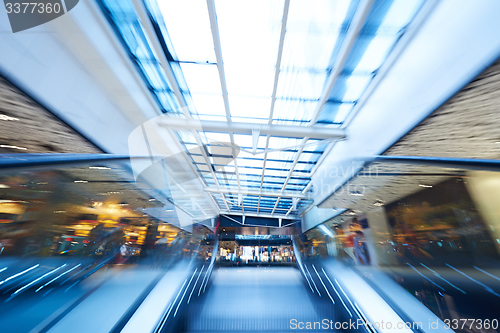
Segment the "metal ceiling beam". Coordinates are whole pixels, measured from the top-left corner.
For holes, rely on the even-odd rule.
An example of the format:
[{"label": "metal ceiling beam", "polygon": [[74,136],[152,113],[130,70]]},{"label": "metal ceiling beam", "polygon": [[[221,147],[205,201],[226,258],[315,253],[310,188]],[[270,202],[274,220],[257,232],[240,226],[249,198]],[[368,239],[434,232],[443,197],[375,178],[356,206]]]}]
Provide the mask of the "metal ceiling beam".
[{"label": "metal ceiling beam", "polygon": [[[277,211],[279,211],[279,213],[284,214],[288,212],[288,209],[286,208],[276,208]],[[243,206],[243,207],[251,209],[255,209],[255,206]],[[261,209],[271,209],[271,207],[261,207]],[[234,205],[230,202],[233,206],[238,207],[242,208],[240,207],[242,206],[238,206]],[[241,213],[245,213],[247,212],[243,212]]]},{"label": "metal ceiling beam", "polygon": [[[246,206],[248,205],[239,206],[229,200],[225,200],[232,206],[237,207],[244,207],[250,209],[254,209],[257,207],[253,206]],[[276,210],[283,214],[288,213],[289,209],[283,208],[277,208]],[[264,207],[261,209],[272,209],[269,207]],[[245,212],[241,211],[243,212],[241,213],[247,213]],[[230,209],[229,211],[231,211]],[[292,210],[293,212],[293,209]]]},{"label": "metal ceiling beam", "polygon": [[280,201],[281,197],[280,195],[277,199],[272,211],[271,215],[275,215],[274,214]]},{"label": "metal ceiling beam", "polygon": [[228,122],[231,122],[230,108],[228,98],[227,85],[225,77],[225,72],[222,57],[222,53],[217,19],[216,14],[214,0],[207,0],[207,6],[209,17],[215,54],[216,56],[217,65],[221,87],[222,95],[224,103],[226,118]]},{"label": "metal ceiling beam", "polygon": [[297,198],[304,199],[308,199],[307,195],[300,192],[281,192],[275,191],[277,192],[269,191],[255,191],[251,190],[247,191],[243,191],[233,188],[227,188],[205,187],[204,190],[211,193],[219,193],[239,195],[263,196],[276,197]]},{"label": "metal ceiling beam", "polygon": [[313,116],[309,126],[313,126],[317,121],[324,105],[329,98],[330,93],[334,86],[352,49],[363,26],[371,10],[373,4],[376,0],[363,0],[361,3],[353,18],[352,22],[340,49],[332,70],[328,78],[323,92],[313,114]]},{"label": "metal ceiling beam", "polygon": [[[360,32],[371,10],[373,4],[375,0],[363,0],[361,3],[353,18],[352,22],[340,49],[332,70],[327,80],[325,87],[318,103],[314,111],[310,122],[306,128],[317,130],[313,127],[317,122],[320,114],[324,105],[327,101],[332,90],[355,43]],[[304,149],[303,145],[297,154],[293,164],[289,172],[286,180],[282,189],[284,190]],[[314,137],[305,136],[301,143],[306,144],[307,140]]]},{"label": "metal ceiling beam", "polygon": [[[306,195],[306,194],[312,186],[313,184],[311,180],[309,183],[302,192],[302,194]],[[299,203],[302,198],[297,197],[297,201],[296,205],[298,208]],[[293,207],[291,207],[286,214],[287,217],[292,211]]]},{"label": "metal ceiling beam", "polygon": [[229,133],[252,135],[253,131],[257,129],[260,130],[260,135],[266,135],[278,137],[297,138],[308,138],[321,140],[332,139],[337,139],[341,140],[346,138],[345,130],[334,128],[318,127],[316,128],[303,126],[283,125],[259,124],[216,121],[197,120],[192,118],[188,119],[170,117],[166,117],[159,121],[160,125],[173,130],[192,130],[208,132]]},{"label": "metal ceiling beam", "polygon": [[[158,60],[165,73],[171,87],[175,95],[179,102],[182,107],[186,107],[183,96],[176,79],[172,69],[166,56],[161,45],[159,38],[155,31],[150,17],[147,9],[143,1],[139,0],[132,0],[133,5],[140,20],[144,28],[146,34],[150,41],[152,45],[151,45],[158,58]],[[190,116],[186,109],[182,110],[186,116]]]},{"label": "metal ceiling beam", "polygon": [[415,16],[405,28],[405,30],[403,34],[397,42],[385,61],[382,63],[381,67],[377,70],[377,74],[369,84],[367,88],[355,105],[343,123],[342,127],[346,128],[355,117],[359,111],[365,104],[393,66],[393,65],[414,37],[426,20],[430,17],[432,12],[440,2],[440,0],[427,0],[417,12]]},{"label": "metal ceiling beam", "polygon": [[[184,116],[190,121],[194,121],[186,104],[173,71],[160,43],[159,38],[155,31],[149,15],[144,3],[139,0],[132,0],[135,9],[148,37],[157,56],[161,66],[165,72],[167,80],[173,91],[182,109]],[[206,164],[210,171],[216,185],[219,186],[217,178],[212,169],[210,161],[203,149],[200,149]],[[190,129],[196,140],[199,147],[203,147],[199,133],[194,129]],[[204,185],[201,179],[200,182]]]},{"label": "metal ceiling beam", "polygon": [[270,114],[268,123],[271,124],[272,122],[277,91],[278,83],[280,72],[284,43],[286,31],[290,1],[286,0],[284,4],[283,14],[282,18],[280,36],[278,50],[275,72],[273,90],[271,103]]},{"label": "metal ceiling beam", "polygon": [[[211,28],[212,36],[214,47],[221,86],[222,95],[224,103],[225,112],[226,116],[226,120],[229,124],[232,122],[231,117],[230,108],[228,99],[227,84],[226,80],[221,48],[220,37],[216,13],[215,4],[213,0],[207,0],[207,6]],[[238,187],[238,189],[242,189],[241,188],[238,165],[236,159],[234,160],[235,170]],[[232,149],[232,155],[236,158],[236,154],[234,141],[234,137],[233,133],[229,133]]]},{"label": "metal ceiling beam", "polygon": [[285,220],[297,220],[297,218],[283,215],[276,215],[274,216],[270,214],[260,213],[244,212],[246,213],[237,212],[221,211],[221,215],[234,215],[239,216],[254,217],[271,218],[276,219],[281,218]]},{"label": "metal ceiling beam", "polygon": [[[276,64],[275,70],[275,74],[273,88],[270,112],[268,121],[268,125],[272,125],[276,97],[279,78],[285,38],[289,9],[290,1],[286,0],[284,5],[281,28],[280,34],[279,45]],[[268,152],[270,135],[268,134],[266,138],[265,151],[262,171],[261,178],[260,190],[262,191],[267,161]],[[257,212],[259,212],[260,206],[261,197],[259,195],[259,199],[257,208]]]}]

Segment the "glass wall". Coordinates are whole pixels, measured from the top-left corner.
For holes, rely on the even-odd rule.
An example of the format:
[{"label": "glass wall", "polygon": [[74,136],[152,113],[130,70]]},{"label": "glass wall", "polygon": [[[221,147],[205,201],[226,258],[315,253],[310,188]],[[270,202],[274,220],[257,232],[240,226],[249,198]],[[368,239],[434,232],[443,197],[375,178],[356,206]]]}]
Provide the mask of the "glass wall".
[{"label": "glass wall", "polygon": [[[127,316],[127,307],[133,307],[167,272],[194,260],[203,263],[211,259],[215,239],[209,223],[186,222],[185,212],[159,191],[141,188],[135,181],[128,160],[87,163],[69,163],[71,154],[53,165],[30,167],[22,167],[25,163],[40,157],[35,156],[7,155],[12,160],[16,160],[16,167],[9,168],[4,162],[0,177],[0,327],[2,332],[25,332],[46,327],[55,313],[64,313],[87,297],[102,297],[103,307],[109,299],[111,289],[119,292],[113,304],[124,306],[123,313],[117,310],[115,314]],[[45,157],[53,163],[55,157]]]},{"label": "glass wall", "polygon": [[[397,308],[398,304],[391,295],[390,285],[382,282],[387,277],[398,284],[457,332],[497,332],[497,326],[491,324],[500,312],[500,213],[499,172],[487,171],[473,171],[458,167],[443,167],[408,164],[374,163],[361,170],[359,174],[336,192],[328,202],[339,205],[348,203],[349,209],[306,233],[300,242],[303,255],[312,258],[328,259],[332,258],[351,267]],[[474,320],[473,327],[453,324],[465,319]],[[477,327],[478,322],[489,323],[488,327]],[[401,307],[400,312],[412,311]]]}]

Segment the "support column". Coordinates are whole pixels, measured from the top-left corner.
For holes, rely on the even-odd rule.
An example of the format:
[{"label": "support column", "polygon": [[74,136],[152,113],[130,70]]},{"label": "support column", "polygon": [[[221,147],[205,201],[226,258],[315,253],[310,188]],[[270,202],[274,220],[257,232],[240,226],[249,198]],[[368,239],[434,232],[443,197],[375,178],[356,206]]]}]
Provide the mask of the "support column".
[{"label": "support column", "polygon": [[500,172],[482,171],[469,171],[468,173],[469,177],[464,182],[470,194],[472,199],[485,223],[489,226],[488,230],[493,238],[498,252],[500,253]]},{"label": "support column", "polygon": [[384,207],[379,207],[365,214],[371,229],[371,244],[374,246],[370,249],[373,249],[377,257],[377,261],[379,265],[396,265],[398,262],[392,247],[392,232],[390,228]]}]

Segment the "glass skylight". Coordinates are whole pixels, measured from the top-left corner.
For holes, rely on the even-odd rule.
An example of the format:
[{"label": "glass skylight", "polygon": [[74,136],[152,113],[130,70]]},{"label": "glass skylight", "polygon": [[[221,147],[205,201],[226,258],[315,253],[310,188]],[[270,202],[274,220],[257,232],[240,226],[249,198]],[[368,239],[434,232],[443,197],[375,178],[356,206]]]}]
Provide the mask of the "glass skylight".
[{"label": "glass skylight", "polygon": [[202,62],[216,63],[215,56],[206,1],[202,0],[176,1],[178,0],[162,0],[157,2],[163,16],[170,40],[175,47],[175,52],[179,61]]},{"label": "glass skylight", "polygon": [[[202,121],[212,120],[228,123],[228,129],[233,122],[280,125],[341,127],[378,73],[391,52],[422,4],[425,0],[385,0],[375,1],[347,58],[335,80],[332,91],[325,91],[325,85],[336,63],[338,54],[353,23],[360,0],[294,0],[289,2],[287,22],[281,54],[279,47],[285,0],[247,2],[228,0],[214,0],[215,8],[207,6],[206,0],[145,0],[145,4],[159,36],[148,36],[130,0],[97,0],[117,32],[130,56],[162,111],[174,117],[185,117],[178,109],[181,104],[186,103],[193,118]],[[278,196],[245,196],[242,206],[238,206],[238,187],[256,191],[285,191],[302,193],[310,181],[310,173],[330,142],[317,140],[260,135],[255,148],[252,135],[236,133],[232,135],[235,145],[240,147],[238,156],[219,156],[223,144],[232,141],[229,131],[222,133],[200,131],[196,137],[190,131],[178,131],[177,136],[190,156],[205,186],[215,187],[214,174],[220,187],[232,191],[231,195],[214,193],[213,197],[222,210],[226,210],[225,196],[231,212],[256,211],[283,216],[292,208],[292,198]],[[164,42],[167,64],[161,64],[150,43],[150,38],[158,38]],[[170,83],[162,66],[170,65],[177,82]],[[197,144],[198,139],[205,145],[209,161],[208,166]],[[219,39],[221,50],[218,63],[213,36]],[[173,94],[173,85],[179,86],[183,100]],[[318,103],[324,93],[328,96],[326,103],[320,107]],[[227,88],[227,111],[222,88],[224,83]],[[310,200],[300,200],[297,207],[306,207]],[[273,110],[273,91],[276,87],[276,97]],[[211,27],[210,16],[218,23]],[[281,60],[280,68],[276,68],[279,56]],[[294,217],[298,211],[289,211]]]},{"label": "glass skylight", "polygon": [[267,122],[269,118],[271,102],[271,97],[253,97],[249,96],[229,95],[229,102],[232,116],[235,117],[258,118],[263,119]]},{"label": "glass skylight", "polygon": [[336,83],[330,95],[330,99],[345,102],[354,102],[358,100],[373,77],[370,75],[352,75],[350,76],[342,76],[338,78]]},{"label": "glass skylight", "polygon": [[248,2],[220,0],[215,2],[223,58],[231,113],[234,121],[251,122],[250,118],[260,118],[260,122],[268,121],[270,109],[270,98],[272,94],[275,69],[284,1],[260,1]]},{"label": "glass skylight", "polygon": [[221,86],[217,66],[213,65],[202,65],[189,63],[181,64],[181,68],[184,75],[186,81],[191,92],[196,93],[213,94],[222,95]]},{"label": "glass skylight", "polygon": [[[217,94],[195,93],[191,92],[191,96],[195,107],[197,111],[200,115],[215,116],[224,117],[223,122],[225,119],[226,114],[225,111],[224,102],[221,94]],[[216,118],[215,120],[221,120]]]}]

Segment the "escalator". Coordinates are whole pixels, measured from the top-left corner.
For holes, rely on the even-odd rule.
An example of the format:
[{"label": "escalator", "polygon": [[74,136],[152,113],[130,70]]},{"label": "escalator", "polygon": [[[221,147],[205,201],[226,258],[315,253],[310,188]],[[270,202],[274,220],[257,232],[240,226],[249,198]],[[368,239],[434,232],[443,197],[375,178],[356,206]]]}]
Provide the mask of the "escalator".
[{"label": "escalator", "polygon": [[214,270],[210,287],[204,297],[197,299],[188,305],[184,314],[182,328],[184,332],[287,332],[309,323],[320,322],[325,319],[335,321],[335,308],[331,301],[312,293],[304,282],[298,269],[290,267],[260,267],[224,268]]}]

